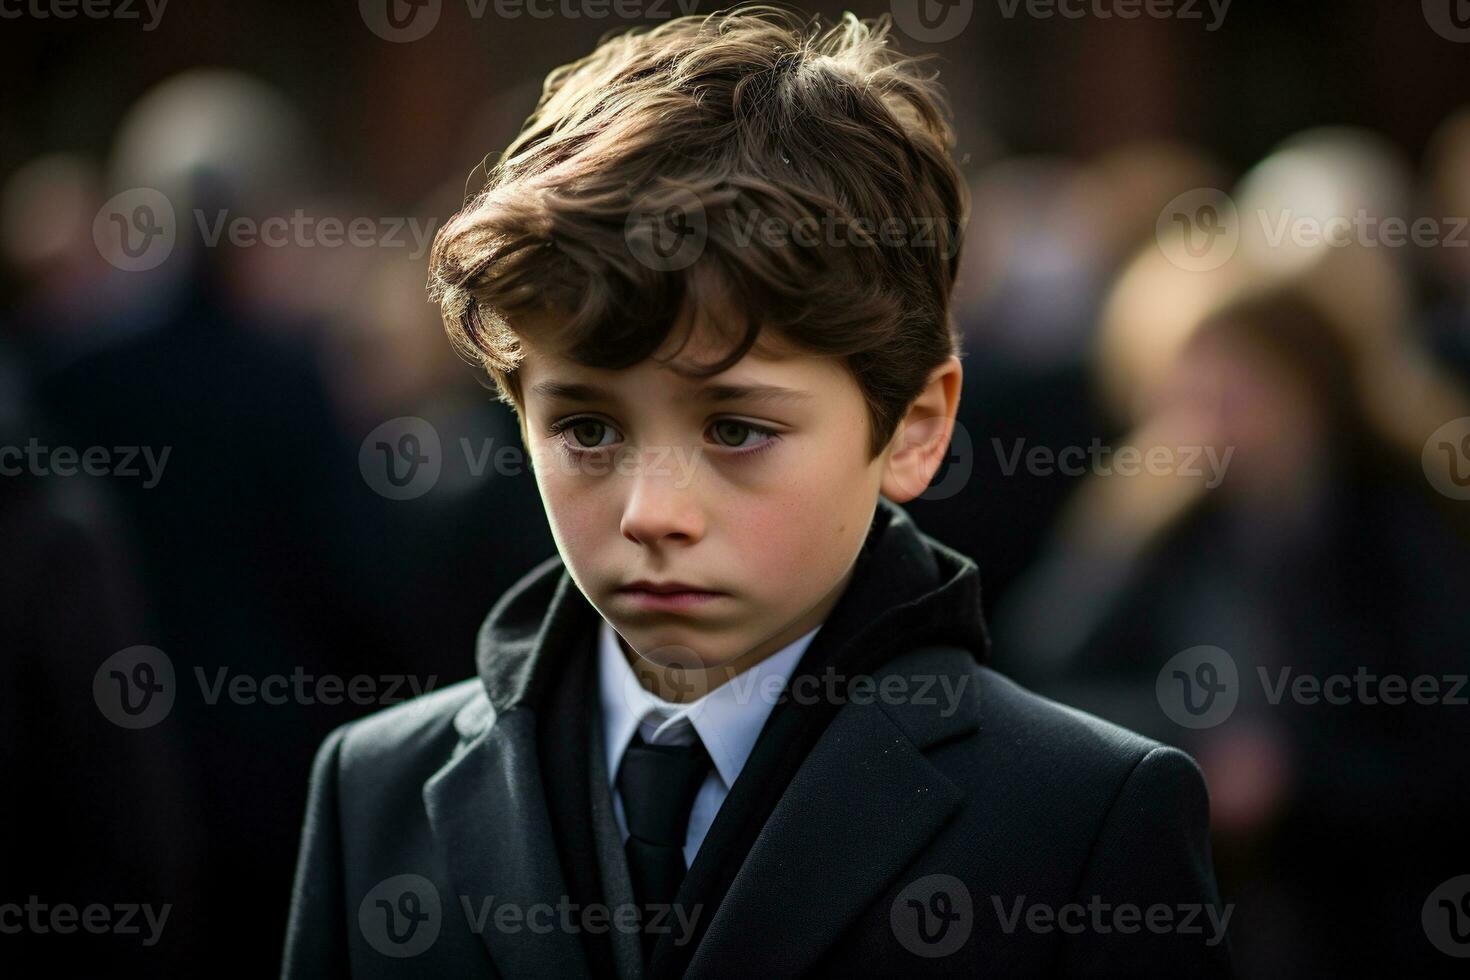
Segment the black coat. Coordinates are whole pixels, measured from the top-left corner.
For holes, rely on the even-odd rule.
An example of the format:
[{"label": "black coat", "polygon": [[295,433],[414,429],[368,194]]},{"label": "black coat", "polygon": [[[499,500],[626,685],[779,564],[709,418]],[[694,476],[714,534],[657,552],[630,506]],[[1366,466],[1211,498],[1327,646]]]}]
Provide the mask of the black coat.
[{"label": "black coat", "polygon": [[[974,563],[919,533],[901,509],[881,500],[851,583],[791,679],[836,664],[842,677],[870,675],[874,684],[803,706],[797,698],[777,705],[691,869],[650,972],[693,977],[1227,975],[1229,962],[1208,844],[1208,802],[1200,770],[1183,753],[1029,693],[976,661],[985,654]],[[595,723],[589,751],[553,754],[549,772],[537,712],[549,703],[542,689],[593,649],[585,637],[597,615],[553,558],[499,601],[481,633],[480,677],[379,713],[332,732],[315,761],[282,975],[288,977],[469,976],[591,976],[584,929],[612,935],[618,977],[638,977],[637,937],[608,925],[629,893],[619,865]],[[562,765],[587,775],[607,913],[584,919],[569,905],[566,870],[546,800]]]}]

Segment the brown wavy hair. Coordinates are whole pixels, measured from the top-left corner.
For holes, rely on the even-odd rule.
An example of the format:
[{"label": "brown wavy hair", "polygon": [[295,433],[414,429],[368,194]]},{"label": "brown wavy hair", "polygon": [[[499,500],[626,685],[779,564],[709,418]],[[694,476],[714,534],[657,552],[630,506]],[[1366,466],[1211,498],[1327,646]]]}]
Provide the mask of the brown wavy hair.
[{"label": "brown wavy hair", "polygon": [[[767,328],[800,350],[843,360],[869,403],[871,455],[880,453],[932,370],[962,349],[949,309],[969,202],[965,182],[953,161],[949,109],[935,74],[921,70],[927,58],[902,55],[892,45],[890,16],[862,21],[849,12],[833,27],[773,5],[746,5],[606,37],[588,56],[550,72],[537,107],[458,214],[440,230],[431,253],[429,288],[457,350],[490,373],[502,399],[519,411],[517,313],[555,313],[524,319],[549,336],[533,337],[580,364],[617,369],[653,356],[677,324],[698,310],[731,347],[727,356],[684,373],[706,378],[739,362]],[[696,217],[704,235],[693,261],[677,268],[649,259],[647,248],[667,214]],[[722,322],[722,310],[741,322]]]}]

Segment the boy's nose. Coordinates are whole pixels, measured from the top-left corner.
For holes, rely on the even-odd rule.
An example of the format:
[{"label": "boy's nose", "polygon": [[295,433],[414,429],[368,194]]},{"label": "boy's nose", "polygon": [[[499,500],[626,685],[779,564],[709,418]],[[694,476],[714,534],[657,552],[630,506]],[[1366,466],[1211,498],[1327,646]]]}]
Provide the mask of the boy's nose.
[{"label": "boy's nose", "polygon": [[689,544],[702,537],[704,526],[703,516],[693,487],[685,485],[675,473],[663,473],[649,469],[646,461],[643,470],[629,479],[629,494],[623,509],[621,532],[628,539],[647,546],[670,538],[685,539]]}]

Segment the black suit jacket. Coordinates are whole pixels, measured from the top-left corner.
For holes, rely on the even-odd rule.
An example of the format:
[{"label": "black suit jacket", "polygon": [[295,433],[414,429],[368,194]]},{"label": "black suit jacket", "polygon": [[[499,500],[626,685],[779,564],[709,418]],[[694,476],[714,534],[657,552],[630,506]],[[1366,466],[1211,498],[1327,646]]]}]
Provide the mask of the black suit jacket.
[{"label": "black suit jacket", "polygon": [[[927,642],[887,657],[871,672],[872,688],[849,689],[797,766],[716,905],[682,910],[702,923],[684,975],[693,978],[831,976],[1219,976],[1228,974],[1228,953],[1210,859],[1206,790],[1199,770],[1185,754],[1030,693],[977,662],[973,648]],[[331,733],[315,762],[282,973],[287,977],[473,976],[574,977],[590,974],[580,929],[610,927],[614,911],[590,920],[568,908],[568,890],[548,812],[535,698],[506,697],[507,677],[523,686],[557,640],[565,608],[581,597],[554,561],[499,603],[488,624],[510,620],[518,604],[542,610],[533,627],[498,633],[498,650],[481,649],[481,677],[389,709]],[[882,507],[865,581],[902,591],[892,569],[926,564],[900,555],[917,543],[932,549],[894,507]],[[600,752],[589,752],[593,785],[607,786]],[[618,976],[638,976],[638,958],[618,954]],[[730,809],[762,748],[758,746],[725,806]],[[608,834],[606,799],[587,817]],[[622,893],[603,864],[609,906]]]}]

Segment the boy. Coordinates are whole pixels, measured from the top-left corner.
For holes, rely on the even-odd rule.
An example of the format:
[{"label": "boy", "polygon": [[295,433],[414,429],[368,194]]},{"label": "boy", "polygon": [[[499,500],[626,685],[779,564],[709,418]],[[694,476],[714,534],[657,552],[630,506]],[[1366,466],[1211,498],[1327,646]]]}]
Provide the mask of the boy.
[{"label": "boy", "polygon": [[496,602],[478,637],[477,678],[336,730],[317,755],[287,942],[285,976],[705,977],[1223,973],[1225,950],[1210,860],[1205,785],[1186,755],[1028,693],[979,664],[986,651],[975,563],[918,532],[899,505],[923,491],[948,450],[962,373],[948,307],[966,201],[938,86],[887,44],[888,23],[853,19],[817,36],[789,13],[759,6],[680,20],[605,41],[589,57],[551,73],[535,114],[434,248],[430,284],[455,343],[482,362],[517,415],[559,552]]}]

